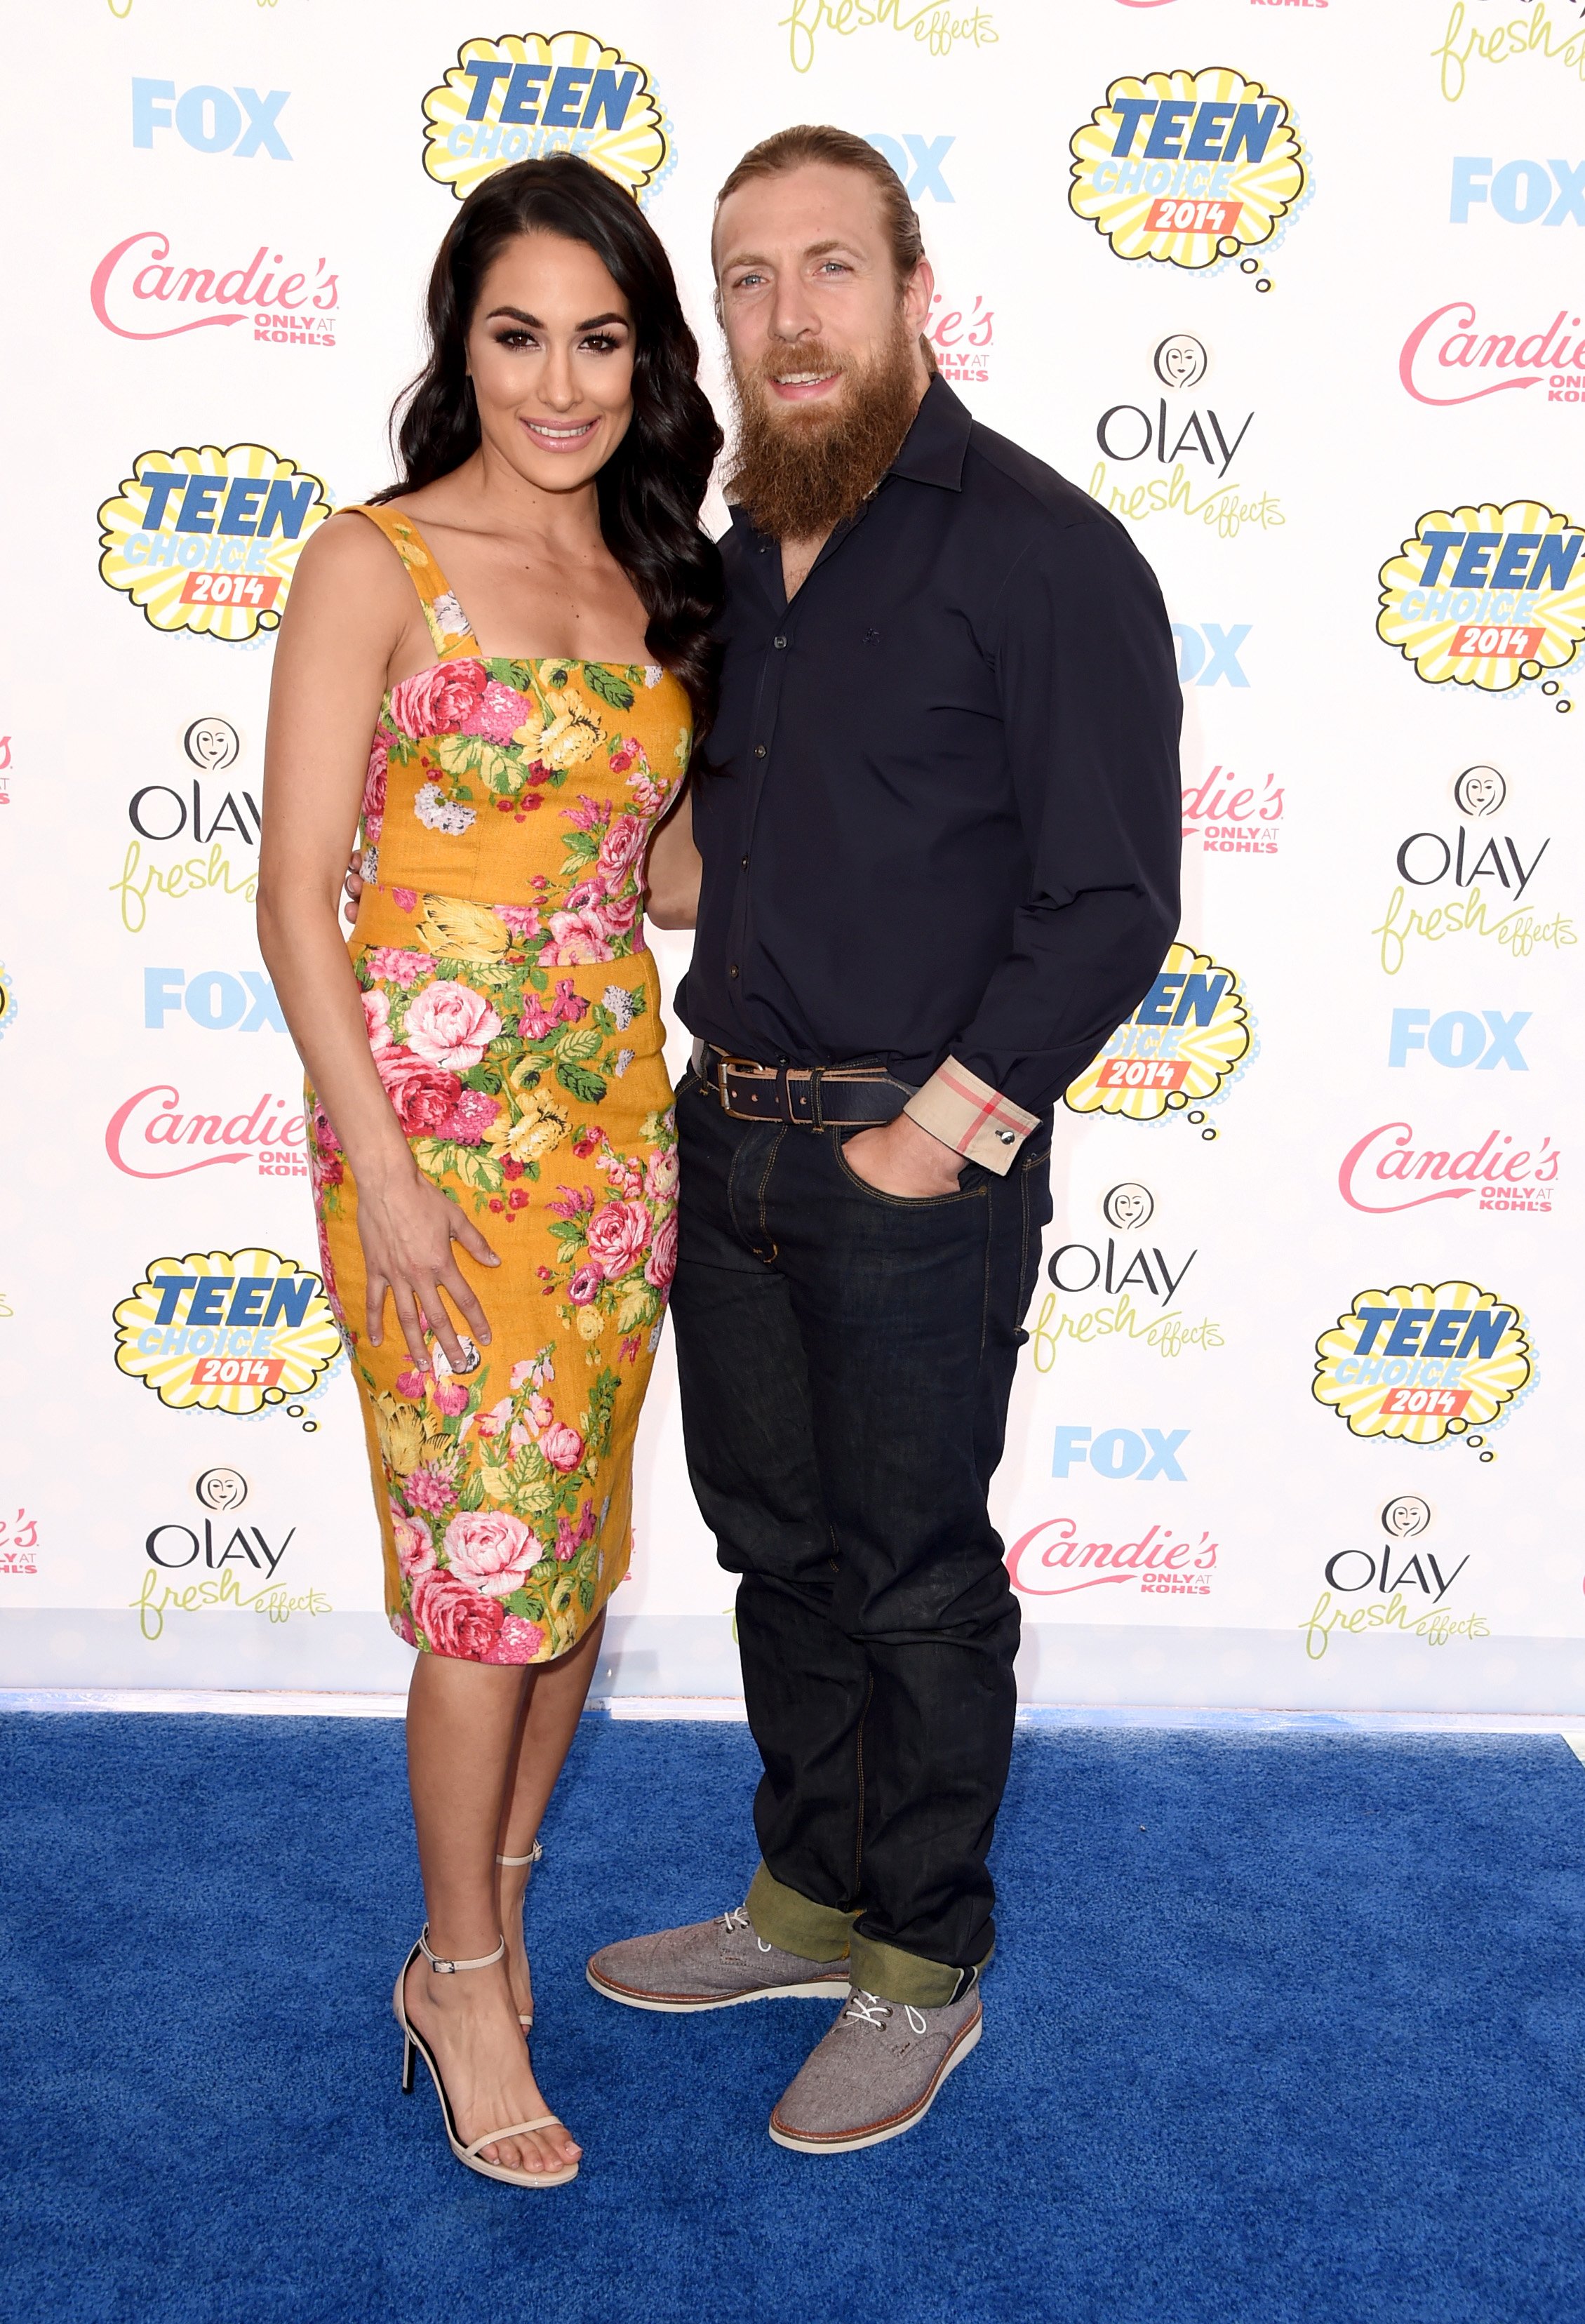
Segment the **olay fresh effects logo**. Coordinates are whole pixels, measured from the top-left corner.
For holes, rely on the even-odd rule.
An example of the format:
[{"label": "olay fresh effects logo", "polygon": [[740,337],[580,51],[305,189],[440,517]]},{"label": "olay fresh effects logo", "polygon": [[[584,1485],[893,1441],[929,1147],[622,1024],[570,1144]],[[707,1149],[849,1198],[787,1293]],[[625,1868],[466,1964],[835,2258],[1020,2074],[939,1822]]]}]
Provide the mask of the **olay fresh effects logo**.
[{"label": "olay fresh effects logo", "polygon": [[1218,67],[1194,72],[1180,69],[1120,78],[1071,143],[1074,160],[1069,201],[1076,215],[1092,224],[1120,259],[1148,259],[1195,271],[1206,269],[1268,240],[1304,192],[1304,154],[1286,99],[1231,69]]},{"label": "olay fresh effects logo", "polygon": [[1076,1113],[1104,1112],[1147,1122],[1194,1106],[1191,1119],[1203,1120],[1198,1107],[1221,1096],[1249,1056],[1251,1037],[1248,1008],[1235,972],[1180,941],[1170,947],[1163,970],[1130,1019],[1119,1028],[1100,1056],[1065,1091],[1064,1102]]},{"label": "olay fresh effects logo", "polygon": [[1410,1122],[1392,1120],[1365,1132],[1344,1155],[1338,1172],[1339,1191],[1350,1208],[1376,1213],[1396,1213],[1477,1195],[1479,1213],[1550,1213],[1562,1155],[1548,1133],[1534,1147],[1518,1145],[1513,1134],[1491,1129],[1482,1138],[1464,1147],[1423,1139]]},{"label": "olay fresh effects logo", "polygon": [[298,557],[307,535],[332,512],[322,479],[264,446],[242,443],[143,452],[98,514],[103,551],[98,568],[106,586],[126,594],[153,628],[168,632],[184,629],[235,642],[277,626]]},{"label": "olay fresh effects logo", "polygon": [[194,1496],[204,1514],[190,1521],[174,1520],[156,1524],[144,1537],[145,1567],[137,1598],[131,1601],[145,1640],[160,1637],[167,1615],[227,1608],[258,1613],[279,1624],[299,1613],[317,1615],[334,1610],[329,1600],[315,1587],[295,1590],[278,1572],[297,1532],[295,1525],[281,1532],[254,1519],[233,1522],[238,1510],[250,1499],[250,1483],[241,1471],[229,1466],[207,1469],[194,1481]]},{"label": "olay fresh effects logo", "polygon": [[322,256],[293,264],[266,242],[260,244],[246,264],[195,264],[173,256],[170,237],[163,233],[148,229],[118,242],[100,260],[90,282],[90,301],[100,324],[120,337],[143,340],[162,339],[212,327],[230,327],[251,320],[253,342],[329,347],[335,345],[335,312],[338,304],[337,277]]},{"label": "olay fresh effects logo", "polygon": [[104,1145],[109,1159],[121,1173],[138,1179],[173,1178],[216,1167],[252,1161],[259,1177],[306,1177],[309,1174],[304,1154],[305,1126],[302,1102],[265,1093],[251,1108],[207,1110],[188,1107],[175,1084],[155,1084],[135,1092],[117,1107],[106,1126]]},{"label": "olay fresh effects logo", "polygon": [[318,1276],[269,1249],[256,1248],[156,1259],[115,1311],[117,1367],[149,1388],[167,1407],[250,1415],[315,1391],[342,1354],[342,1341]]},{"label": "olay fresh effects logo", "polygon": [[1099,417],[1094,436],[1103,456],[1092,471],[1087,489],[1115,513],[1138,522],[1154,515],[1175,514],[1230,540],[1249,525],[1267,530],[1279,529],[1286,521],[1276,496],[1229,477],[1247,443],[1256,415],[1195,397],[1193,391],[1209,370],[1210,357],[1202,339],[1179,331],[1160,341],[1153,353],[1151,390],[1138,388],[1129,399],[1110,403]]},{"label": "olay fresh effects logo", "polygon": [[1424,683],[1466,685],[1502,692],[1567,668],[1585,636],[1585,533],[1565,515],[1539,502],[1521,501],[1428,512],[1380,570],[1381,595],[1377,630],[1383,641],[1401,651]]},{"label": "olay fresh effects logo", "polygon": [[1346,1312],[1319,1338],[1313,1394],[1359,1437],[1385,1436],[1424,1446],[1501,1424],[1532,1381],[1534,1361],[1521,1309],[1468,1281],[1454,1279],[1433,1286],[1424,1283],[1361,1291]]},{"label": "olay fresh effects logo", "polygon": [[559,152],[575,152],[619,182],[644,206],[670,169],[674,157],[670,124],[645,67],[587,32],[560,31],[467,39],[458,50],[456,61],[422,99],[426,124],[423,164],[428,174],[461,200],[488,174],[512,162]]},{"label": "olay fresh effects logo", "polygon": [[1182,794],[1182,836],[1198,841],[1203,853],[1275,855],[1278,851],[1285,801],[1284,790],[1272,770],[1248,781],[1218,762],[1200,782],[1184,788]]},{"label": "olay fresh effects logo", "polygon": [[1416,401],[1432,405],[1461,405],[1512,390],[1529,389],[1546,383],[1546,401],[1571,403],[1585,401],[1585,335],[1581,335],[1581,317],[1560,309],[1544,329],[1488,330],[1479,327],[1476,306],[1462,300],[1449,302],[1425,315],[1410,331],[1399,354],[1399,376],[1405,392]]},{"label": "olay fresh effects logo", "polygon": [[229,154],[233,159],[292,160],[278,122],[290,93],[277,89],[262,93],[250,87],[198,84],[178,92],[174,80],[134,78],[132,83],[132,141],[134,148],[151,149],[171,134],[191,150],[206,155]]},{"label": "olay fresh effects logo", "polygon": [[1433,1522],[1431,1504],[1418,1494],[1400,1494],[1387,1502],[1379,1514],[1380,1533],[1387,1536],[1379,1547],[1345,1546],[1331,1553],[1322,1568],[1324,1585],[1313,1609],[1302,1624],[1308,1658],[1322,1659],[1335,1631],[1354,1635],[1386,1629],[1416,1636],[1431,1646],[1442,1646],[1458,1637],[1478,1639],[1490,1635],[1487,1618],[1443,1603],[1470,1564],[1470,1556],[1433,1551],[1424,1539]]},{"label": "olay fresh effects logo", "polygon": [[1452,801],[1460,820],[1452,826],[1411,832],[1393,857],[1396,881],[1389,892],[1383,920],[1373,928],[1379,964],[1387,975],[1397,975],[1413,948],[1461,936],[1497,945],[1519,960],[1538,951],[1572,949],[1578,940],[1571,918],[1544,899],[1547,881],[1533,894],[1531,886],[1551,847],[1551,836],[1491,826],[1507,800],[1508,784],[1499,770],[1488,764],[1465,768],[1451,783]]},{"label": "olay fresh effects logo", "polygon": [[1114,1231],[1093,1242],[1070,1241],[1056,1247],[1046,1264],[1052,1290],[1046,1293],[1029,1334],[1033,1363],[1041,1373],[1054,1369],[1064,1339],[1087,1345],[1110,1338],[1143,1342],[1167,1359],[1191,1349],[1211,1351],[1224,1345],[1221,1329],[1207,1316],[1194,1317],[1177,1295],[1199,1252],[1172,1249],[1166,1238],[1146,1243],[1142,1231],[1156,1215],[1155,1197],[1143,1183],[1129,1180],[1109,1189],[1100,1206],[1105,1224]]},{"label": "olay fresh effects logo", "polygon": [[[121,922],[129,934],[141,934],[147,922],[152,895],[178,899],[215,891],[252,903],[256,892],[256,869],[231,851],[256,852],[261,828],[261,806],[244,781],[222,782],[244,749],[240,732],[228,719],[213,714],[189,721],[181,734],[183,753],[196,772],[189,782],[143,785],[129,797],[127,817],[134,836],[128,842],[120,874],[110,889],[118,897]],[[144,860],[144,843],[180,843],[189,853]]]}]

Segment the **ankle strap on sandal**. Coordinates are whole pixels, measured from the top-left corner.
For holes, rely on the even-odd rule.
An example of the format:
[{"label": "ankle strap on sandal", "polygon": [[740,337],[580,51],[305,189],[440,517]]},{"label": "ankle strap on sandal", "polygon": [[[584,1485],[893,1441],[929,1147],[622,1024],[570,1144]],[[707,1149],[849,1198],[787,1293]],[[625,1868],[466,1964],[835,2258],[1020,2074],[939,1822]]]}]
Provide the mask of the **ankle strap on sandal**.
[{"label": "ankle strap on sandal", "polygon": [[461,1971],[479,1969],[493,1965],[503,1959],[505,1951],[504,1938],[500,1939],[495,1949],[487,1955],[467,1960],[454,1960],[438,1957],[429,1943],[429,1926],[427,1923],[419,1936],[419,1944],[433,1972],[438,1974],[450,1974]]},{"label": "ankle strap on sandal", "polygon": [[496,1864],[506,1867],[533,1866],[540,1860],[544,1852],[541,1843],[536,1839],[529,1854],[519,1856],[495,1855]]}]

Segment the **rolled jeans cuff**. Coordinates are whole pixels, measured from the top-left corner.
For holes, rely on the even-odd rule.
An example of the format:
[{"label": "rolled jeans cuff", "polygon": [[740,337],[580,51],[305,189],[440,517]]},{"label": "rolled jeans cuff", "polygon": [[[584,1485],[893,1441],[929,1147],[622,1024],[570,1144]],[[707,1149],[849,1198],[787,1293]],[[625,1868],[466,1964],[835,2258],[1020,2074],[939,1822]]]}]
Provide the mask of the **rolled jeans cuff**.
[{"label": "rolled jeans cuff", "polygon": [[783,1950],[816,1961],[850,1959],[852,1986],[880,1998],[921,2008],[945,2006],[963,1997],[990,1962],[991,1953],[972,1969],[935,1962],[854,1932],[858,1913],[819,1904],[777,1880],[761,1861],[748,1891],[747,1910],[757,1936]]},{"label": "rolled jeans cuff", "polygon": [[898,2005],[910,2004],[919,2009],[943,2006],[959,2000],[972,1987],[990,1961],[991,1955],[974,1968],[964,1969],[932,1961],[854,1931],[851,1940],[850,1969],[852,1987]]},{"label": "rolled jeans cuff", "polygon": [[784,1951],[816,1961],[835,1960],[848,1956],[852,1925],[859,1914],[816,1904],[776,1879],[761,1861],[754,1876],[747,1896],[747,1910],[757,1936]]}]

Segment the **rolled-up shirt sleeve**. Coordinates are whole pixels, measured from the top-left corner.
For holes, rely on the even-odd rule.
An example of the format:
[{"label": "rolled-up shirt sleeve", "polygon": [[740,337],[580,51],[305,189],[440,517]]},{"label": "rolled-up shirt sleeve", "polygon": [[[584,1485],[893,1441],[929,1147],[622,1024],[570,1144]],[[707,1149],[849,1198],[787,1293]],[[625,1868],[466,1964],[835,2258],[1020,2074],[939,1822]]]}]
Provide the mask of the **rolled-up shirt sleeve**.
[{"label": "rolled-up shirt sleeve", "polygon": [[1030,1120],[1059,1098],[1147,993],[1178,927],[1181,836],[1180,695],[1170,626],[1155,575],[1120,527],[1098,510],[1094,521],[1054,529],[1020,556],[1005,581],[992,635],[1009,764],[1031,870],[1027,893],[1011,918],[1007,952],[991,973],[972,1019],[953,1040],[951,1056],[907,1109],[926,1129],[993,1168],[1006,1169]]}]

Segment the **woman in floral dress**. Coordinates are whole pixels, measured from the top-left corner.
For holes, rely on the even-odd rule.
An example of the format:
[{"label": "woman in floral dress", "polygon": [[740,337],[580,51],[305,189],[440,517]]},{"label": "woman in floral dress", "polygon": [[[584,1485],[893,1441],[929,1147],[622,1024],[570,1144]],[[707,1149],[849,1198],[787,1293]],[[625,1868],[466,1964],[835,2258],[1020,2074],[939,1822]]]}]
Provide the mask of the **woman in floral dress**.
[{"label": "woman in floral dress", "polygon": [[[521,2036],[533,2011],[521,1917],[529,1858],[594,1670],[605,1602],[629,1563],[633,1440],[676,1261],[677,1159],[654,964],[642,939],[645,853],[680,793],[709,700],[720,566],[696,520],[718,441],[663,249],[629,197],[585,163],[563,157],[497,172],[462,206],[429,287],[430,362],[410,394],[399,435],[405,480],[381,502],[331,519],[302,556],[281,632],[272,697],[260,898],[261,945],[309,1075],[310,1147],[325,1285],[348,1343],[369,1441],[392,1623],[418,1653],[409,1708],[410,1770],[429,1921],[393,1997],[408,2047],[431,2067],[454,2153],[484,2174],[543,2187],[573,2176],[580,2149],[540,2099]],[[364,887],[350,948],[336,936],[337,876],[361,812]]]}]

